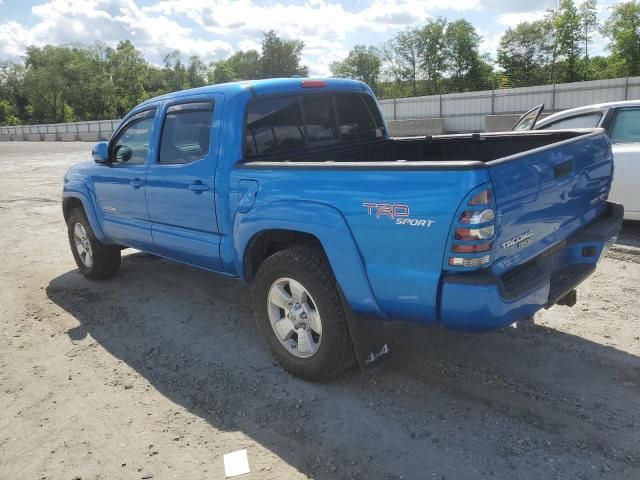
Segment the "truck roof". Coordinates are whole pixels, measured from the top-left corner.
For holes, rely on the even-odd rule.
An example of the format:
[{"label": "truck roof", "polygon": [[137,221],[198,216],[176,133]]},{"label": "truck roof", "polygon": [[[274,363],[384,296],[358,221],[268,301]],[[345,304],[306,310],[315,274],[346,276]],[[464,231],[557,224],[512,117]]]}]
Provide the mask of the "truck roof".
[{"label": "truck roof", "polygon": [[255,95],[261,95],[294,92],[310,89],[307,87],[303,87],[303,82],[312,81],[320,81],[325,82],[326,87],[311,87],[311,89],[320,91],[325,88],[334,91],[338,90],[349,91],[365,91],[371,93],[371,91],[365,83],[358,81],[346,79],[330,78],[309,78],[296,77],[292,78],[276,78],[257,80],[240,81],[211,85],[168,93],[145,101],[138,106],[139,107],[160,101],[198,94],[205,94],[218,93],[230,96],[244,93],[249,88]]}]

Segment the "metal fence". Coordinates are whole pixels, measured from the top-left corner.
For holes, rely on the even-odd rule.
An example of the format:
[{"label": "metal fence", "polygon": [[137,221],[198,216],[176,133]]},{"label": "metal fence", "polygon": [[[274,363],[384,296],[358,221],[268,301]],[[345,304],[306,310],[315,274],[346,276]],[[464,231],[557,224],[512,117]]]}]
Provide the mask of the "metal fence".
[{"label": "metal fence", "polygon": [[553,112],[586,105],[623,100],[640,99],[640,76],[540,86],[459,93],[385,100],[378,101],[385,120],[398,120],[431,117],[443,118],[445,132],[456,132],[485,131],[485,116],[490,115],[513,114],[521,113],[537,105],[544,103],[546,112]]},{"label": "metal fence", "polygon": [[[490,115],[513,114],[521,113],[536,105],[544,103],[546,112],[554,112],[570,108],[591,104],[623,100],[640,99],[640,77],[621,78],[529,87],[514,88],[385,100],[378,101],[385,120],[397,120],[435,117],[444,119],[444,131],[451,132],[485,131],[485,116]],[[108,139],[121,120],[105,120],[60,124],[13,126],[0,127],[0,139],[39,139],[43,140],[82,139]]]},{"label": "metal fence", "polygon": [[28,140],[29,136],[34,137],[40,136],[43,139],[59,140],[63,139],[94,139],[108,139],[119,124],[121,120],[107,120],[52,124],[29,125],[15,126],[6,126],[0,127],[0,135],[24,137],[23,140]]}]

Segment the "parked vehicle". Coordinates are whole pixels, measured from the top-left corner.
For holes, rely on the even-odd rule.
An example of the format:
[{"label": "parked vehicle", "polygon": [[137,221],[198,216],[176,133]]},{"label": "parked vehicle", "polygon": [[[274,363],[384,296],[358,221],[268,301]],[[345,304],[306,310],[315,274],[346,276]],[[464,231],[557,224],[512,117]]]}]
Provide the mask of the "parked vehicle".
[{"label": "parked vehicle", "polygon": [[623,204],[625,208],[624,219],[640,221],[640,195],[637,190],[640,183],[640,100],[598,104],[570,109],[552,115],[538,121],[543,106],[536,107],[522,117],[514,128],[521,130],[551,130],[581,128],[603,128],[608,132],[612,146],[614,158],[614,177],[609,198],[613,201]]},{"label": "parked vehicle", "polygon": [[370,348],[369,335],[382,320],[403,320],[467,331],[484,331],[503,327],[554,304],[575,304],[575,287],[593,272],[607,242],[613,239],[621,224],[622,206],[607,202],[612,172],[611,147],[603,129],[460,135],[398,139],[389,137],[371,89],[361,82],[337,79],[297,79],[266,80],[215,85],[165,95],[142,103],[127,115],[109,142],[95,144],[92,161],[75,165],[66,173],[62,198],[70,245],[79,270],[90,279],[104,279],[117,273],[125,246],[247,281],[254,286],[257,326],[280,364],[296,375],[313,380],[334,377],[358,358],[364,364],[387,350],[386,345]]}]

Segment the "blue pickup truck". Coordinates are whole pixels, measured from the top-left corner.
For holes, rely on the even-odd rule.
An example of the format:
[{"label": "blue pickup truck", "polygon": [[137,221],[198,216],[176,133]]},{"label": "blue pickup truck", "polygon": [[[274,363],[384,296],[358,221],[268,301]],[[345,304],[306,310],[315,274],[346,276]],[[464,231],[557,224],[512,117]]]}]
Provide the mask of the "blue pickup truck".
[{"label": "blue pickup truck", "polygon": [[293,78],[229,83],[173,93],[146,101],[127,114],[109,142],[99,142],[93,149],[93,161],[71,166],[65,177],[62,203],[71,249],[80,272],[94,280],[110,277],[119,270],[122,248],[130,247],[249,282],[254,288],[257,326],[277,360],[289,371],[310,381],[333,377],[362,357],[368,362],[387,349],[359,348],[383,320],[402,320],[466,331],[485,331],[506,326],[554,304],[574,305],[575,287],[591,273],[620,226],[623,208],[607,201],[613,170],[610,144],[603,129],[539,131],[390,138],[372,92],[362,81]]}]

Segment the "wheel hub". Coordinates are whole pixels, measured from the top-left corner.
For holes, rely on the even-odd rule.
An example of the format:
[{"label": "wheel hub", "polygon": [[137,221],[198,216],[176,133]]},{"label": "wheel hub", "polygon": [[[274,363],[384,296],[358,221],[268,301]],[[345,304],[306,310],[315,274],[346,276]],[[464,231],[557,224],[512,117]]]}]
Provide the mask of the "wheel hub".
[{"label": "wheel hub", "polygon": [[304,286],[297,281],[289,278],[282,278],[275,281],[269,292],[267,303],[270,321],[274,332],[279,341],[290,353],[301,358],[308,358],[316,353],[320,345],[322,334],[322,325],[319,312],[313,299]]},{"label": "wheel hub", "polygon": [[74,225],[73,234],[74,243],[79,257],[83,264],[87,267],[91,267],[93,262],[93,254],[91,244],[86,230],[82,224],[78,222]]}]

